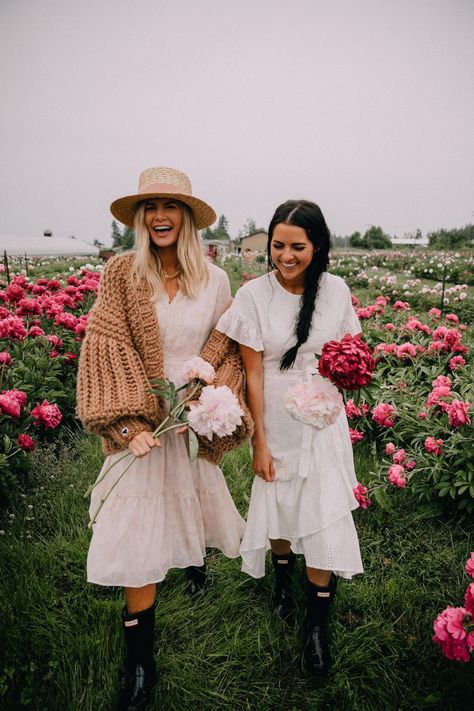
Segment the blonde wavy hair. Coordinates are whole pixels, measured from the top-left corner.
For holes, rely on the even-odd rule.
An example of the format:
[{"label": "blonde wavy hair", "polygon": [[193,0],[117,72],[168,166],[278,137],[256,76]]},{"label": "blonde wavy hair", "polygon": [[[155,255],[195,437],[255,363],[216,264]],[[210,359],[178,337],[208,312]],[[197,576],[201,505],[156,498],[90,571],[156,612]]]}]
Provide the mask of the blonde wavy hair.
[{"label": "blonde wavy hair", "polygon": [[[209,270],[203,251],[200,237],[196,228],[192,211],[188,206],[176,200],[181,210],[183,219],[177,243],[177,255],[179,264],[182,270],[178,278],[180,290],[187,296],[191,298],[196,298],[201,286],[206,285],[208,280]],[[139,205],[135,214],[134,223],[134,230],[135,234],[134,243],[135,256],[133,264],[133,272],[137,277],[146,280],[152,292],[152,301],[164,292],[164,282],[163,271],[159,255],[159,250],[154,244],[150,237],[144,221],[145,213],[145,201]]]}]

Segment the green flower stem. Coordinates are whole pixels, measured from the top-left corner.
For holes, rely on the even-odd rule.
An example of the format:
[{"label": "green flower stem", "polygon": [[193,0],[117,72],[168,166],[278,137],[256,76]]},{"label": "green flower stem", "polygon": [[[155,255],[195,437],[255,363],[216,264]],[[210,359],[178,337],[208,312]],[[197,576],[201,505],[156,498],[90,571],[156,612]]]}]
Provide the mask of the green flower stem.
[{"label": "green flower stem", "polygon": [[132,454],[129,450],[121,456],[121,457],[111,464],[101,476],[92,484],[88,488],[84,495],[84,499],[88,497],[96,486],[103,480],[108,473],[116,464]]},{"label": "green flower stem", "polygon": [[97,517],[105,502],[115,487],[130,468],[134,462],[138,457],[134,457],[132,460],[117,479],[107,493],[101,500],[99,505],[96,511],[92,517],[88,525],[88,528],[91,528],[96,521]]}]

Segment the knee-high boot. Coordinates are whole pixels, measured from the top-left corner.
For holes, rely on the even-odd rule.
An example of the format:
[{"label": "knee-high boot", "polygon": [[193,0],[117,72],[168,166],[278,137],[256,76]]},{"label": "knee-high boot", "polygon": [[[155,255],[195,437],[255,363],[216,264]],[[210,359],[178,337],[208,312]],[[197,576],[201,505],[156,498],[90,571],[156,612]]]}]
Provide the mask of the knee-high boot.
[{"label": "knee-high boot", "polygon": [[332,572],[328,586],[324,587],[316,585],[307,580],[307,610],[304,625],[304,643],[303,650],[305,671],[311,676],[317,676],[326,675],[329,671],[331,661],[328,640],[328,620],[331,604],[335,595],[337,583],[337,578]]},{"label": "knee-high boot", "polygon": [[122,612],[122,623],[126,645],[125,683],[120,695],[118,706],[119,711],[134,711],[145,708],[150,698],[151,692],[157,680],[157,676],[154,655],[155,603],[152,607],[132,615],[128,614],[125,606]]},{"label": "knee-high boot", "polygon": [[296,556],[291,550],[288,554],[280,555],[272,553],[272,560],[275,576],[274,614],[285,622],[290,622],[294,611],[294,603],[292,589],[292,577]]}]

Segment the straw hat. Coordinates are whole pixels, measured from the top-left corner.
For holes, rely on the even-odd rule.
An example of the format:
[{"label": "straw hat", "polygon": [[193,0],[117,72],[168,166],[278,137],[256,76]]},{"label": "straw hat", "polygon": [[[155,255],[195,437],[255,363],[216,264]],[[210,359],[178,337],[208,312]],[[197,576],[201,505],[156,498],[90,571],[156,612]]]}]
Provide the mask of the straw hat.
[{"label": "straw hat", "polygon": [[153,167],[143,171],[140,176],[137,194],[119,198],[111,204],[110,208],[114,217],[127,226],[133,227],[135,213],[140,202],[150,198],[162,197],[175,199],[189,206],[193,213],[197,229],[202,229],[214,223],[217,218],[216,213],[208,204],[192,195],[191,182],[185,174],[175,169],[163,167]]}]

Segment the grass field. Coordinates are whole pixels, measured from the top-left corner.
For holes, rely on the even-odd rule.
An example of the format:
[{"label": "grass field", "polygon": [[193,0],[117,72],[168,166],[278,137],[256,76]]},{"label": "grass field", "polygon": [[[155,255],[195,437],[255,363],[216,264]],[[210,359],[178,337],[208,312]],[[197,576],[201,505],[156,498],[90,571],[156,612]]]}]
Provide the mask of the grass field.
[{"label": "grass field", "polygon": [[[256,581],[240,573],[238,562],[211,551],[208,559],[212,586],[206,597],[195,604],[186,598],[183,572],[172,570],[158,592],[156,655],[161,677],[156,693],[154,709],[255,709],[387,711],[410,711],[414,709],[467,709],[474,692],[474,676],[470,665],[447,661],[431,640],[433,619],[448,604],[460,605],[467,581],[462,567],[473,545],[474,522],[463,519],[440,518],[432,508],[412,508],[400,490],[389,510],[376,506],[355,514],[366,572],[351,582],[341,581],[333,610],[332,639],[335,661],[329,680],[310,685],[301,672],[299,623],[288,630],[271,615],[272,576]],[[119,618],[122,601],[119,590],[88,585],[84,576],[88,542],[87,503],[82,494],[99,470],[101,456],[96,439],[72,434],[58,449],[45,448],[35,451],[35,487],[2,514],[0,543],[2,599],[1,631],[0,704],[5,709],[31,708],[52,711],[92,711],[113,709],[123,651]],[[249,453],[243,448],[227,456],[223,466],[232,493],[241,512],[246,513],[251,480]],[[370,450],[357,449],[358,479],[367,481],[372,463]],[[301,583],[299,621],[303,615]]]}]

